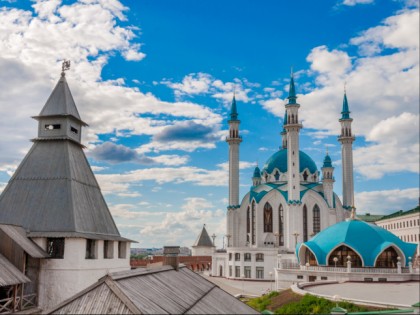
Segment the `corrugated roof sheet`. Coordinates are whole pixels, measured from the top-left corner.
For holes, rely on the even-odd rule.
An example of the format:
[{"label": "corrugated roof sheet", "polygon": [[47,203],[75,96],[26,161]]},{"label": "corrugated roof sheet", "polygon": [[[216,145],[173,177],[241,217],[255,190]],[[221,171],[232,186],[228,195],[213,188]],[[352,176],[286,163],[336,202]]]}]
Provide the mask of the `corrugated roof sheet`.
[{"label": "corrugated roof sheet", "polygon": [[0,253],[0,287],[5,286],[13,285],[30,282],[30,280],[2,255]]},{"label": "corrugated roof sheet", "polygon": [[0,224],[0,229],[12,239],[28,254],[32,257],[37,258],[43,258],[50,256],[35,243],[27,237],[25,230],[21,227],[9,225]]},{"label": "corrugated roof sheet", "polygon": [[214,247],[212,240],[210,238],[204,225],[201,232],[197,238],[193,246],[195,246]]},{"label": "corrugated roof sheet", "polygon": [[[185,267],[181,267],[177,272],[171,266],[164,266],[160,268],[125,271],[108,275],[105,281],[104,278],[98,283],[85,290],[86,291],[62,303],[54,309],[47,311],[48,314],[53,313],[63,314],[67,312],[75,314],[92,314],[88,311],[98,306],[97,299],[103,299],[103,295],[107,295],[110,293],[102,288],[105,283],[121,300],[114,302],[116,306],[132,303],[131,310],[138,309],[133,313],[154,314],[256,314],[259,313],[224,291],[209,281]],[[111,314],[104,308],[99,309],[105,314]],[[109,304],[108,309],[114,306]],[[98,292],[103,289],[103,293]]]},{"label": "corrugated roof sheet", "polygon": [[35,142],[30,150],[14,174],[0,197],[0,223],[18,225],[31,232],[44,232],[89,233],[100,235],[107,240],[107,236],[114,237],[119,237],[120,235],[81,146],[69,141],[58,140],[45,142]]}]

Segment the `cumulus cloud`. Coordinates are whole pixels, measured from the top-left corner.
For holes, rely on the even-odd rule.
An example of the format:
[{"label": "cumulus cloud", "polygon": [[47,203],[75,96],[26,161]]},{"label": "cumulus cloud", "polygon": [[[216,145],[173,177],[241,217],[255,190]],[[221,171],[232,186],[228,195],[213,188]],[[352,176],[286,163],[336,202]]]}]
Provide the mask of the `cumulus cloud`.
[{"label": "cumulus cloud", "polygon": [[[100,134],[115,134],[115,138],[132,135],[145,135],[151,138],[180,119],[187,121],[192,120],[197,124],[204,126],[215,126],[216,133],[223,118],[208,107],[190,102],[163,102],[150,93],[142,93],[139,89],[126,86],[124,79],[120,78],[106,81],[101,78],[101,71],[113,55],[119,54],[128,61],[138,61],[145,57],[137,38],[138,29],[131,26],[120,26],[118,22],[126,19],[124,13],[127,9],[117,0],[76,1],[71,4],[64,4],[60,1],[34,1],[31,11],[13,8],[3,8],[0,12],[0,66],[2,70],[0,74],[0,114],[3,118],[0,133],[11,135],[0,143],[0,165],[14,163],[20,160],[30,147],[28,139],[36,137],[36,122],[27,118],[38,113],[47,99],[58,79],[61,59],[70,59],[73,65],[67,75],[67,79],[82,118],[91,126],[83,131],[83,141],[89,149],[94,149]],[[187,150],[192,151],[201,146],[201,142],[190,142]],[[126,152],[125,159],[132,157],[133,153]],[[20,108],[16,114],[11,104]],[[166,150],[163,145],[155,152]],[[124,106],[116,109],[116,104],[124,104]],[[153,151],[153,145],[144,151]],[[98,147],[96,154],[104,153]],[[109,144],[101,149],[111,149]],[[208,148],[215,145],[207,143]],[[117,161],[122,156],[116,156]]]},{"label": "cumulus cloud", "polygon": [[210,74],[198,72],[200,73],[192,73],[185,76],[181,82],[174,82],[171,80],[163,80],[161,83],[173,89],[175,96],[180,100],[182,96],[205,95],[210,95],[214,98],[222,101],[225,105],[231,102],[234,93],[237,100],[247,103],[253,100],[256,96],[252,89],[260,86],[260,84],[251,82],[244,78],[244,79],[235,78],[232,82],[224,82],[221,80],[215,78]]},{"label": "cumulus cloud", "polygon": [[407,189],[398,189],[377,191],[363,192],[356,193],[355,195],[357,211],[359,213],[384,214],[389,214],[399,210],[408,210],[413,208],[418,204],[419,196],[419,192],[418,188],[409,188]]},{"label": "cumulus cloud", "polygon": [[341,3],[344,5],[349,6],[354,6],[358,4],[369,4],[374,2],[374,0],[345,0]]},{"label": "cumulus cloud", "polygon": [[219,224],[225,213],[221,209],[216,209],[214,205],[205,198],[193,197],[185,198],[185,202],[180,211],[174,212],[166,213],[163,219],[159,222],[153,223],[141,229],[139,233],[142,238],[154,239],[157,244],[174,245],[182,244],[191,247],[194,237],[197,237],[203,225],[206,224],[207,231],[211,234],[216,232],[220,236],[224,234],[224,224]]},{"label": "cumulus cloud", "polygon": [[[419,74],[419,13],[417,8],[413,9],[406,8],[383,21],[380,26],[369,28],[350,40],[350,44],[358,46],[360,55],[352,56],[344,50],[321,46],[313,48],[307,58],[310,63],[310,69],[304,74],[314,79],[315,85],[307,92],[302,90],[298,79],[296,84],[298,92],[298,101],[301,105],[300,117],[305,128],[315,129],[308,134],[319,139],[339,134],[340,130],[339,118],[343,102],[343,84],[347,82],[347,93],[353,124],[353,131],[357,137],[364,137],[368,141],[366,146],[355,149],[355,170],[368,178],[380,178],[387,172],[397,172],[401,171],[418,172],[419,142],[418,134]],[[285,101],[279,98],[259,101],[265,109],[279,117],[283,117]],[[384,53],[384,49],[392,49]]]},{"label": "cumulus cloud", "polygon": [[192,121],[187,121],[183,122],[179,122],[172,126],[165,127],[161,132],[154,135],[154,140],[160,142],[183,141],[206,140],[213,141],[217,140],[213,133],[214,132],[213,128],[204,125],[198,124]]}]

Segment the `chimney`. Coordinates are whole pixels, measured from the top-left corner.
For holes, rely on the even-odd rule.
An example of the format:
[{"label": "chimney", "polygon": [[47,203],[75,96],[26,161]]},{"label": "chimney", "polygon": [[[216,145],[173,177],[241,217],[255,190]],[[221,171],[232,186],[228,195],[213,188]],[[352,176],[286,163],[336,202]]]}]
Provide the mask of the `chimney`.
[{"label": "chimney", "polygon": [[179,268],[179,260],[180,246],[164,246],[163,253],[163,265],[167,265],[171,266],[176,270],[180,269]]}]

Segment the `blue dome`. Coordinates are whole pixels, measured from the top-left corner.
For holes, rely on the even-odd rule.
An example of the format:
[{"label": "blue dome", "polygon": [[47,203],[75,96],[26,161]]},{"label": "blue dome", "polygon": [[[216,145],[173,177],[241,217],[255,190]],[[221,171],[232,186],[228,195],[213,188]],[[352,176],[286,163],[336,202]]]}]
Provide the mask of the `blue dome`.
[{"label": "blue dome", "polygon": [[[287,172],[287,149],[281,149],[275,153],[269,158],[264,166],[263,170],[270,174],[272,173],[275,168],[276,168],[283,173]],[[315,173],[317,171],[317,167],[315,163],[305,152],[299,151],[300,172],[304,172],[304,169],[308,168],[311,174]]]},{"label": "blue dome", "polygon": [[[319,265],[327,265],[327,257],[332,250],[341,245],[345,245],[351,248],[358,253],[361,257],[365,267],[374,267],[376,258],[382,251],[391,246],[395,247],[405,255],[405,264],[408,265],[408,257],[414,257],[417,244],[408,243],[404,242],[392,233],[380,227],[373,224],[358,220],[349,220],[340,222],[329,227],[319,233],[309,241],[299,245],[299,252],[302,246],[306,246],[314,253]],[[404,260],[401,261],[404,265]]]}]

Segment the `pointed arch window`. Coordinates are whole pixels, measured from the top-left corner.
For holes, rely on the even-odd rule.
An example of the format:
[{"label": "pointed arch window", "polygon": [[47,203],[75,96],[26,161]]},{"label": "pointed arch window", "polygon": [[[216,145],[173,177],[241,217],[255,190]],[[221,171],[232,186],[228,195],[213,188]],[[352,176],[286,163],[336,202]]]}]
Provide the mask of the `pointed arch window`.
[{"label": "pointed arch window", "polygon": [[255,218],[255,201],[252,201],[251,211],[252,213],[252,224],[251,237],[252,245],[255,245],[256,241],[255,232],[256,225]]},{"label": "pointed arch window", "polygon": [[276,169],[275,175],[274,176],[276,181],[278,181],[280,176],[280,174]]},{"label": "pointed arch window", "polygon": [[[344,245],[342,245],[334,250],[330,255],[328,261],[328,266],[346,267],[347,265],[348,256],[350,256],[350,260],[352,264],[351,266],[354,267],[362,267],[362,261],[359,255],[354,251],[350,248]],[[335,263],[334,258],[337,258],[337,261]]]},{"label": "pointed arch window", "polygon": [[263,211],[264,218],[264,232],[272,232],[273,230],[273,226],[272,209],[271,205],[267,202],[264,206],[264,213]]},{"label": "pointed arch window", "polygon": [[318,205],[316,203],[313,209],[313,233],[316,234],[320,232],[320,209]]},{"label": "pointed arch window", "polygon": [[308,239],[308,230],[307,213],[307,208],[305,204],[303,207],[303,242],[306,242]]},{"label": "pointed arch window", "polygon": [[303,180],[306,181],[307,181],[308,177],[307,171],[305,170],[303,174]]},{"label": "pointed arch window", "polygon": [[284,210],[282,204],[280,204],[279,209],[279,246],[283,246],[284,244]]},{"label": "pointed arch window", "polygon": [[389,247],[381,253],[378,257],[375,264],[375,267],[384,268],[396,268],[397,266],[398,259],[398,254],[394,248],[393,247]]},{"label": "pointed arch window", "polygon": [[250,233],[250,208],[248,205],[247,212],[247,227],[246,232],[247,234]]}]

